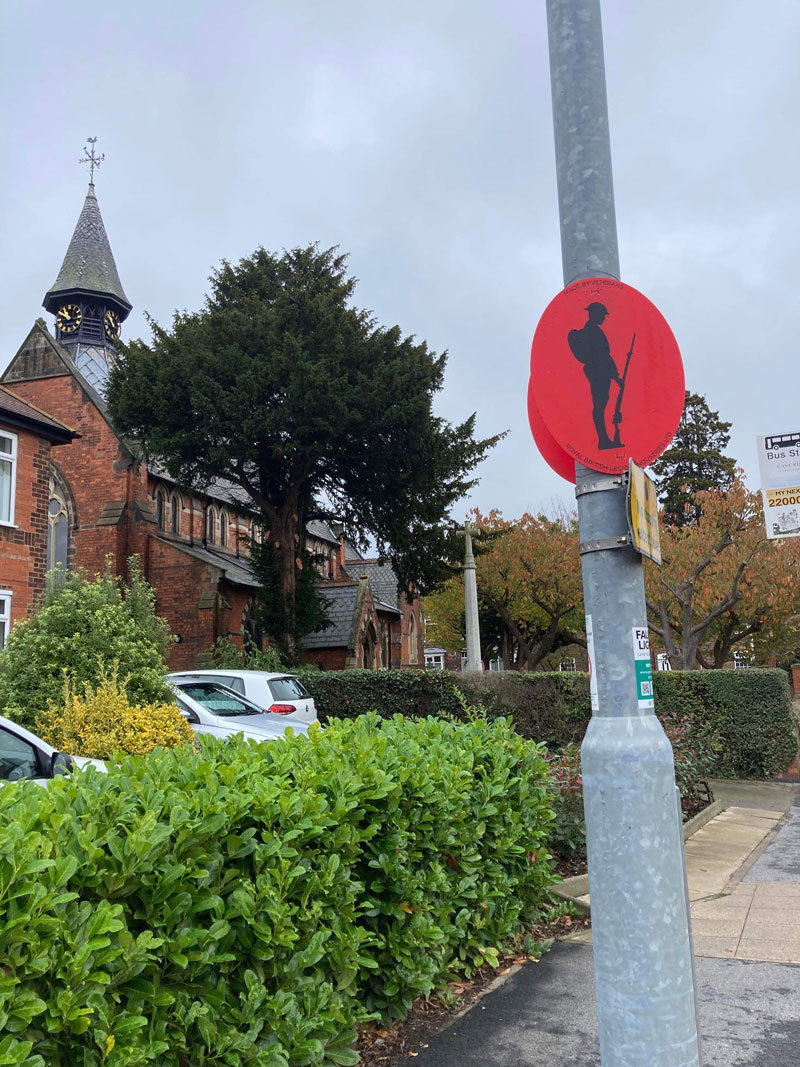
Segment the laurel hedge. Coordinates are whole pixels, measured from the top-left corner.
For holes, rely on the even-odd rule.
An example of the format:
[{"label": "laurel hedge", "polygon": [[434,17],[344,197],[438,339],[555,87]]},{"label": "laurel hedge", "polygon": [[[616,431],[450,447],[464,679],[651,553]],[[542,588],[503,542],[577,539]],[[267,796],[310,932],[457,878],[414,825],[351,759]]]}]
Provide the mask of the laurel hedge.
[{"label": "laurel hedge", "polygon": [[[588,676],[582,673],[491,672],[481,675],[409,670],[325,672],[307,676],[306,683],[314,696],[321,720],[354,716],[373,710],[383,715],[462,717],[459,691],[469,704],[483,704],[489,716],[511,716],[520,734],[557,750],[582,739],[591,715]],[[654,672],[657,714],[691,720],[698,738],[705,735],[722,738],[715,755],[714,774],[719,777],[767,777],[787,768],[797,752],[797,724],[792,711],[791,694],[786,673],[777,669]]]},{"label": "laurel hedge", "polygon": [[92,768],[52,782],[46,790],[28,781],[0,788],[0,1063],[36,1067],[132,1067],[149,1063],[162,1067],[354,1065],[356,1024],[369,1018],[402,1016],[414,998],[496,960],[499,947],[549,907],[548,888],[555,880],[545,842],[553,816],[548,770],[540,748],[516,734],[509,722],[380,721],[375,715],[267,744],[203,739],[198,752],[189,746],[125,758],[103,775]]}]

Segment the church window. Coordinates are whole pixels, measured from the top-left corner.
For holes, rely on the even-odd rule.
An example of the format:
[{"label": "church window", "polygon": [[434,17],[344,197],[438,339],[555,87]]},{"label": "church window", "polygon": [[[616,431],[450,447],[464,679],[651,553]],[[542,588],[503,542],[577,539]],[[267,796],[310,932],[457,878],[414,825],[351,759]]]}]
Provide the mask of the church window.
[{"label": "church window", "polygon": [[408,660],[409,664],[414,664],[418,663],[418,632],[416,616],[413,612],[409,616],[408,639]]},{"label": "church window", "polygon": [[17,446],[17,436],[3,430],[0,434],[0,523],[13,525],[15,514],[15,489]]},{"label": "church window", "polygon": [[51,462],[49,492],[48,518],[46,547],[46,571],[58,570],[65,573],[69,568],[73,532],[75,528],[74,507],[68,485],[60,471]]},{"label": "church window", "polygon": [[170,499],[170,530],[176,534],[180,534],[180,520],[182,508],[182,501],[179,493],[173,492]]},{"label": "church window", "polygon": [[157,525],[159,530],[166,530],[167,516],[167,494],[163,486],[159,486],[155,492],[156,517]]},{"label": "church window", "polygon": [[216,508],[210,504],[206,509],[205,524],[205,539],[208,544],[214,544],[216,540]]},{"label": "church window", "polygon": [[261,650],[263,646],[263,633],[259,621],[258,603],[255,597],[251,597],[247,604],[243,614],[241,631],[245,641],[245,645],[250,644],[254,645],[256,649]]},{"label": "church window", "polygon": [[220,545],[226,546],[228,542],[228,518],[226,512],[221,510],[219,519],[220,541]]},{"label": "church window", "polygon": [[11,590],[0,590],[0,649],[4,648],[10,628],[11,622],[11,603],[12,595]]}]

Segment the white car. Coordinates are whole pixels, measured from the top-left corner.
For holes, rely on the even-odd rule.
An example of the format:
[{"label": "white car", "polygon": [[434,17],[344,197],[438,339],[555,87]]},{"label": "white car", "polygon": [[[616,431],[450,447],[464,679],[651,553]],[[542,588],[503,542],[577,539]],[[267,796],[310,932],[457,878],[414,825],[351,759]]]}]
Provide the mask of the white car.
[{"label": "white car", "polygon": [[250,670],[225,670],[220,668],[170,673],[167,677],[168,681],[181,687],[190,682],[216,682],[233,690],[269,713],[282,716],[288,725],[307,724],[317,721],[317,713],[313,698],[297,677],[291,674]]},{"label": "white car", "polygon": [[284,737],[287,727],[291,726],[296,734],[308,734],[308,724],[301,722],[287,720],[288,716],[270,713],[228,687],[210,679],[177,679],[171,674],[168,679],[179,709],[196,734],[205,734],[225,738],[238,734],[260,741]]},{"label": "white car", "polygon": [[24,780],[31,780],[43,785],[58,775],[68,774],[73,768],[91,764],[105,771],[105,766],[99,761],[61,753],[36,735],[10,720],[0,716],[0,784]]}]

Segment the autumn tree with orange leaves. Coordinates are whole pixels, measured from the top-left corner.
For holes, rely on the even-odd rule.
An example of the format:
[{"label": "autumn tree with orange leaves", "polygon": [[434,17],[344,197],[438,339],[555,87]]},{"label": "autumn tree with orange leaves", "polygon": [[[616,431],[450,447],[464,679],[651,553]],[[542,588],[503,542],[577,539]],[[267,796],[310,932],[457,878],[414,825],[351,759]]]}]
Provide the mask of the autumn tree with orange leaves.
[{"label": "autumn tree with orange leaves", "polygon": [[660,639],[674,669],[693,669],[698,666],[720,668],[731,659],[734,650],[754,638],[763,656],[791,640],[800,612],[800,584],[797,580],[800,548],[796,540],[770,541],[766,538],[759,494],[748,491],[738,476],[726,494],[716,489],[694,494],[693,501],[700,518],[683,526],[670,526],[662,529],[662,568],[647,562],[645,570],[649,627]]},{"label": "autumn tree with orange leaves", "polygon": [[[571,644],[585,645],[583,626],[583,601],[576,517],[563,515],[553,519],[525,514],[519,520],[508,521],[495,509],[485,516],[475,510],[470,521],[487,536],[475,538],[477,586],[483,624],[488,623],[496,625],[496,643],[506,669],[535,670],[550,653]],[[455,577],[436,595],[425,599],[425,613],[429,620],[428,638],[452,648],[448,641],[460,634],[463,623],[463,582]]]}]

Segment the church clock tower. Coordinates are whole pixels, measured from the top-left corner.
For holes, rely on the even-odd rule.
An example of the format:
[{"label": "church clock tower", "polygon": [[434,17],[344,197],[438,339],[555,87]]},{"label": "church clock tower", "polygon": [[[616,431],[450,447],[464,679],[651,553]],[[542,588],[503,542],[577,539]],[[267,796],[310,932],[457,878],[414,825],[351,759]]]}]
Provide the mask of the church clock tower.
[{"label": "church clock tower", "polygon": [[90,163],[90,182],[85,201],[58,276],[43,300],[44,309],[55,315],[56,338],[67,351],[88,382],[100,392],[104,392],[109,366],[115,356],[120,327],[132,308],[123,290],[97,201],[93,179],[94,170],[105,157],[96,155],[94,149],[96,138],[90,138],[85,157],[80,161]]}]

